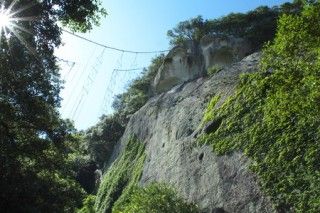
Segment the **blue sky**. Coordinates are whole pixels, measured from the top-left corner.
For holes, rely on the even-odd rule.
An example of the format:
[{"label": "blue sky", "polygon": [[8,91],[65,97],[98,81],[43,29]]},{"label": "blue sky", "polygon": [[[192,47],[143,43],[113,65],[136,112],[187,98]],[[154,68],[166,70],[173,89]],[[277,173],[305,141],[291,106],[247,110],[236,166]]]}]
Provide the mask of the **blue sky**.
[{"label": "blue sky", "polygon": [[[79,35],[110,46],[136,51],[142,51],[165,50],[169,48],[166,32],[176,26],[180,22],[201,15],[206,19],[218,18],[231,12],[245,12],[253,9],[261,5],[265,5],[272,6],[281,4],[288,1],[278,0],[245,0],[241,1],[237,0],[198,0],[176,1],[164,0],[160,1],[150,0],[103,0],[103,5],[109,14],[103,20],[102,18],[100,27],[96,27],[89,33]],[[60,111],[64,118],[72,118],[77,129],[82,130],[94,125],[102,114],[112,113],[111,105],[113,95],[123,92],[130,81],[138,76],[141,71],[123,72],[113,72],[114,69],[124,69],[145,67],[149,65],[150,61],[156,54],[141,55],[129,54],[108,50],[104,50],[100,47],[77,38],[64,32],[63,37],[64,45],[56,51],[56,55],[61,59],[75,62],[74,67],[71,63],[61,62],[61,76],[65,80],[64,89],[61,94],[63,99]]]}]

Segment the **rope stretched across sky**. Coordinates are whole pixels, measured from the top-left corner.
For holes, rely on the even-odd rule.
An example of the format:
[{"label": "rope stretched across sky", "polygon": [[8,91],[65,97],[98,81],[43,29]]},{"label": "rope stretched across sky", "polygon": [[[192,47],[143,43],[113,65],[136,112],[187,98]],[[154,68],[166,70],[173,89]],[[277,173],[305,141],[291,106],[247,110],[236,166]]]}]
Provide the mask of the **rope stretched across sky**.
[{"label": "rope stretched across sky", "polygon": [[[131,71],[137,71],[145,69],[145,67],[141,67],[137,66],[136,62],[138,54],[150,54],[165,53],[171,51],[169,50],[145,51],[137,51],[122,49],[114,47],[109,46],[95,41],[76,34],[68,30],[62,29],[62,31],[82,40],[86,42],[90,43],[103,48],[103,50],[108,49],[119,52],[121,55],[118,66],[114,69],[113,69],[110,80],[105,92],[102,105],[100,110],[106,113],[110,110],[105,106],[108,101],[108,104],[115,94],[114,88],[115,84],[111,83],[116,81],[117,76],[122,76],[120,79],[124,81],[122,74],[128,77],[135,72]],[[75,97],[75,102],[72,107],[69,113],[69,117],[76,120],[81,113],[84,102],[85,102],[91,88],[91,85],[94,83],[95,77],[98,71],[96,67],[102,64],[100,60],[100,63],[94,64],[92,74],[88,74],[86,82],[83,86],[77,97]],[[135,54],[134,61],[131,66],[132,68],[122,68],[122,58],[125,53]],[[57,58],[58,61],[65,63],[72,67],[68,71],[68,75],[74,67],[78,63],[60,58]],[[69,97],[65,99],[67,100],[66,106],[68,106],[70,102],[71,98]],[[84,72],[81,72],[80,76],[77,81],[81,79]],[[72,77],[71,81],[73,81],[76,75],[75,73]],[[78,85],[80,83],[76,83],[74,86]],[[64,107],[64,111],[67,109]],[[87,68],[85,66],[84,70]],[[132,79],[129,80],[132,81]]]},{"label": "rope stretched across sky", "polygon": [[146,67],[140,67],[138,68],[123,69],[113,69],[114,71],[119,72],[126,72],[133,71],[142,70]]},{"label": "rope stretched across sky", "polygon": [[86,38],[64,29],[62,29],[62,31],[74,36],[81,39],[96,45],[100,46],[104,48],[113,50],[121,52],[129,53],[142,54],[147,54],[162,53],[169,52],[169,50],[150,51],[135,51],[122,49],[114,47],[113,47],[103,44],[97,42]]}]

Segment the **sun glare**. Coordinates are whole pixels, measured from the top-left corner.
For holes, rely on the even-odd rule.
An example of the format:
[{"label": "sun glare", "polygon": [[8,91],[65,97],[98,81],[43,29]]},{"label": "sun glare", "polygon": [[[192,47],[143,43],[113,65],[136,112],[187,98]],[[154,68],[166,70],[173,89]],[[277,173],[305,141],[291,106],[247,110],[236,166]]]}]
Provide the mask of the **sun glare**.
[{"label": "sun glare", "polygon": [[4,13],[2,13],[4,12],[0,13],[0,28],[8,27],[10,24],[10,17]]},{"label": "sun glare", "polygon": [[13,0],[9,6],[7,7],[6,8],[2,0],[0,0],[3,3],[0,7],[0,43],[1,45],[1,40],[3,35],[5,39],[11,38],[9,37],[14,36],[19,39],[22,44],[30,51],[34,53],[34,50],[28,45],[26,41],[21,34],[21,32],[25,32],[31,34],[32,36],[32,32],[25,28],[21,25],[21,22],[27,22],[31,21],[35,19],[34,17],[19,17],[19,14],[23,11],[31,7],[32,7],[33,4],[26,5],[21,8],[15,8],[15,6],[18,1],[19,0]]}]

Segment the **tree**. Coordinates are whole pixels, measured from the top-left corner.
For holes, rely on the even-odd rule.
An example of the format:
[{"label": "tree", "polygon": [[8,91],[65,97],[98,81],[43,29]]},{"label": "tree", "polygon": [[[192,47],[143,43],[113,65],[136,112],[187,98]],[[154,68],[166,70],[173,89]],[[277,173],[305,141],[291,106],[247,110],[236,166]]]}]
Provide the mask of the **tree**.
[{"label": "tree", "polygon": [[0,188],[0,208],[2,212],[22,212],[72,211],[81,201],[83,192],[73,179],[70,167],[66,160],[69,151],[68,144],[72,140],[72,134],[74,130],[70,124],[60,118],[57,109],[60,105],[59,93],[62,86],[56,59],[53,53],[55,48],[61,44],[60,34],[61,30],[58,25],[58,20],[75,30],[84,32],[91,29],[105,13],[97,0],[77,0],[73,1],[53,0],[45,0],[41,1],[33,0],[4,0],[3,5],[5,9],[11,7],[15,25],[11,30],[6,28],[7,34],[1,29],[0,54]]},{"label": "tree", "polygon": [[169,30],[167,33],[168,37],[171,37],[170,44],[174,46],[177,45],[181,45],[183,44],[185,40],[190,40],[199,41],[202,37],[210,32],[210,24],[208,20],[203,20],[202,16],[198,16],[196,17],[186,21],[180,22],[173,30]]},{"label": "tree", "polygon": [[104,165],[111,155],[113,150],[114,145],[117,143],[123,134],[124,130],[124,126],[122,126],[117,115],[111,116],[105,116],[100,119],[100,122],[93,127],[89,129],[86,133],[85,141],[90,158],[98,164],[99,168],[103,168]]},{"label": "tree", "polygon": [[264,43],[273,39],[275,35],[278,17],[284,13],[297,13],[301,11],[302,5],[301,1],[306,1],[304,0],[299,0],[292,3],[286,3],[278,7],[274,7],[270,8],[266,6],[261,6],[253,10],[246,13],[231,13],[218,19],[205,20],[200,16],[189,20],[180,22],[173,30],[169,30],[167,34],[170,39],[170,43],[172,46],[183,45],[186,40],[192,40],[199,43],[202,37],[209,34],[214,35],[223,35],[239,37],[246,39],[251,42],[255,50],[261,49]]}]

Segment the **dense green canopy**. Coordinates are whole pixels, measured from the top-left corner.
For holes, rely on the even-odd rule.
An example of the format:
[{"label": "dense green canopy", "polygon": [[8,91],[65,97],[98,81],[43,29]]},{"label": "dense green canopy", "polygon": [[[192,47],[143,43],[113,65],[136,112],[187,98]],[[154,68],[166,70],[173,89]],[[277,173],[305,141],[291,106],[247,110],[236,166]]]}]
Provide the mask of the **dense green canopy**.
[{"label": "dense green canopy", "polygon": [[41,1],[33,0],[5,0],[3,4],[5,9],[12,5],[12,13],[16,12],[15,17],[20,18],[15,21],[17,26],[7,30],[8,34],[1,32],[0,53],[0,187],[0,208],[2,212],[14,212],[21,211],[25,212],[72,211],[81,199],[82,191],[75,182],[66,159],[69,149],[69,145],[75,139],[70,135],[73,131],[72,125],[60,118],[56,108],[60,105],[59,93],[61,89],[61,83],[57,61],[53,53],[54,49],[61,44],[60,36],[61,30],[58,25],[58,20],[75,30],[85,31],[91,29],[93,24],[97,24],[100,16],[105,14],[97,0],[76,0],[72,1],[56,0],[45,0]]},{"label": "dense green canopy", "polygon": [[169,30],[167,34],[170,40],[170,44],[174,46],[177,45],[181,45],[187,40],[191,40],[199,42],[203,36],[210,34],[213,35],[226,35],[244,38],[251,42],[255,50],[260,50],[264,43],[273,39],[275,35],[278,17],[282,14],[287,13],[295,14],[301,10],[302,2],[300,1],[296,1],[293,3],[287,3],[270,8],[266,6],[261,6],[253,10],[246,13],[231,13],[220,18],[205,20],[200,16],[181,22],[173,29]]}]

